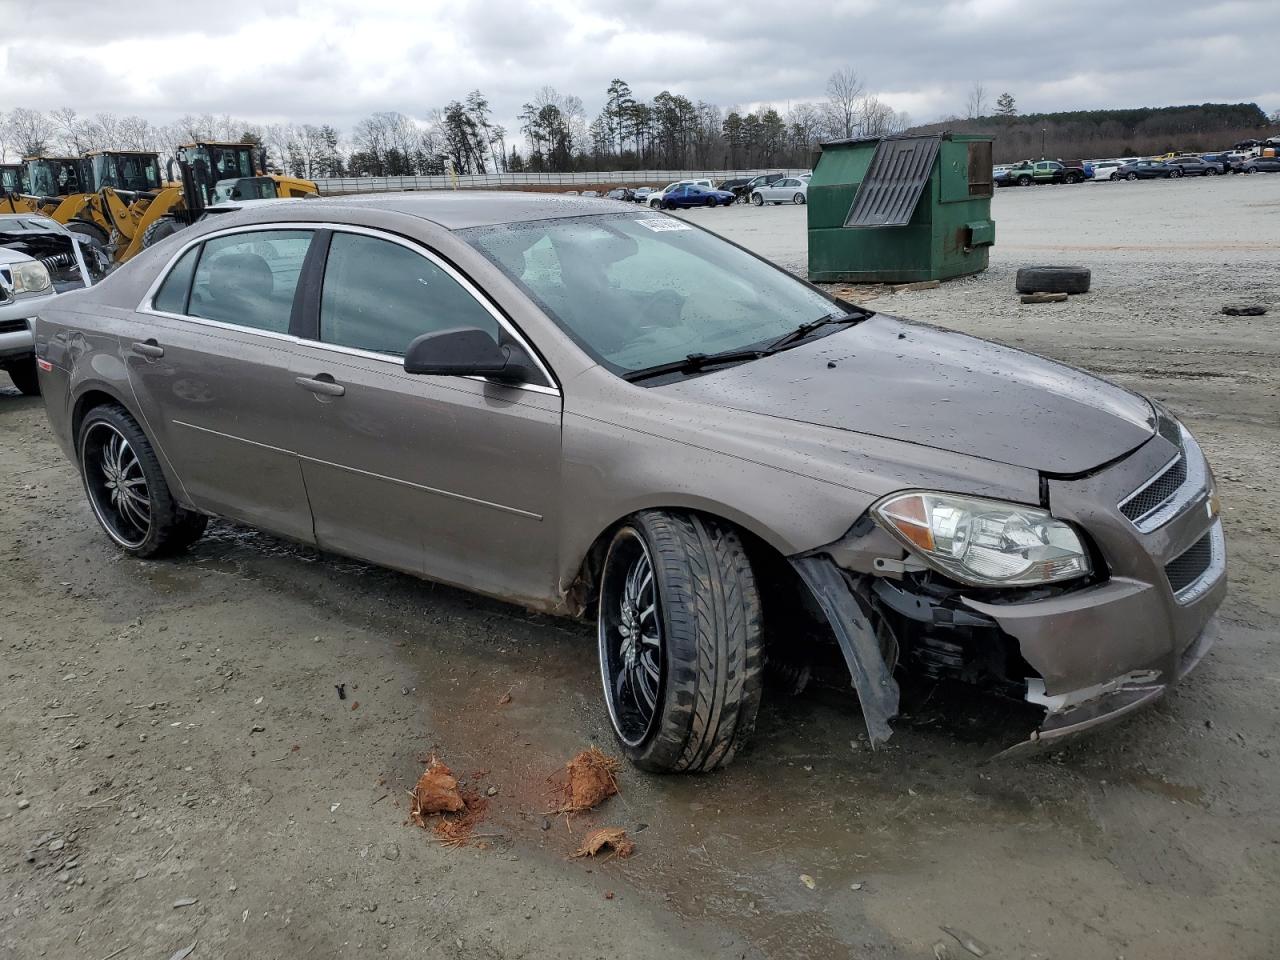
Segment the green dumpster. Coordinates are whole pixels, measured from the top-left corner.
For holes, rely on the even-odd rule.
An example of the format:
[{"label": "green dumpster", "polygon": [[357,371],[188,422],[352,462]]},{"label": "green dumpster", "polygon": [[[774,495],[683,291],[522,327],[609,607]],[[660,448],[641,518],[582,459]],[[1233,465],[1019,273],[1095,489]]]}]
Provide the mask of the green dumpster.
[{"label": "green dumpster", "polygon": [[808,187],[808,232],[809,280],[898,283],[950,278],[980,272],[988,266],[989,250],[994,241],[994,223],[989,216],[993,189],[991,137],[942,133],[938,135],[841,140],[824,144]]}]

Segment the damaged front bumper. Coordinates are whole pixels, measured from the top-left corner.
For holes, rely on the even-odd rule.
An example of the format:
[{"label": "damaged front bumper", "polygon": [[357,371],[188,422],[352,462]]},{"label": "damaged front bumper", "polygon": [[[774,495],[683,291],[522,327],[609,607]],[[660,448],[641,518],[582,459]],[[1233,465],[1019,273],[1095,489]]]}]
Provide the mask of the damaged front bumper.
[{"label": "damaged front bumper", "polygon": [[[856,526],[844,540],[790,560],[819,603],[840,642],[862,704],[872,745],[885,742],[898,701],[897,687],[874,642],[877,617],[887,615],[910,627],[918,644],[927,647],[926,666],[948,667],[984,643],[1009,650],[1001,680],[1005,690],[1022,690],[1026,701],[1045,710],[1044,722],[1027,740],[1001,753],[1012,757],[1053,745],[1116,720],[1161,696],[1199,663],[1219,635],[1215,613],[1227,593],[1226,547],[1209,469],[1193,469],[1153,525],[1123,512],[1126,495],[1167,467],[1174,445],[1159,435],[1124,461],[1084,479],[1048,481],[1053,513],[1089,532],[1108,574],[1098,583],[1039,593],[1027,600],[1010,591],[993,595],[955,585],[947,591],[923,590],[880,530],[868,524]],[[1181,456],[1204,463],[1198,447],[1187,434]],[[968,680],[976,670],[967,662],[954,671]]]}]

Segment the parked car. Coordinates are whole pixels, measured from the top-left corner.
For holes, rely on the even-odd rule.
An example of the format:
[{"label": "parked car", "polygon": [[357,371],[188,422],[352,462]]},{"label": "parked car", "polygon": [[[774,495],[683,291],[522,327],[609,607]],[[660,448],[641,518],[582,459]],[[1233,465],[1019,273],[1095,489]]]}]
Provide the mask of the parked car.
[{"label": "parked car", "polygon": [[751,179],[747,177],[725,179],[717,185],[717,189],[728,191],[734,193],[735,197],[742,199],[743,193]]},{"label": "parked car", "polygon": [[635,198],[635,191],[629,188],[616,188],[609,191],[605,196],[610,199],[619,200],[626,202],[632,202]]},{"label": "parked car", "polygon": [[996,186],[1029,186],[1035,184],[1062,183],[1077,183],[1085,180],[1085,172],[1081,166],[1069,166],[1057,160],[1042,160],[1040,161],[1028,161],[1009,167],[1003,174],[995,175]]},{"label": "parked car", "polygon": [[649,197],[655,192],[653,188],[646,186],[635,188],[633,198],[633,202],[646,203]]},{"label": "parked car", "polygon": [[1227,173],[1231,172],[1231,157],[1229,153],[1225,152],[1205,154],[1201,157],[1205,162],[1213,164],[1217,167],[1219,173]]},{"label": "parked car", "polygon": [[1237,172],[1248,174],[1271,172],[1280,172],[1280,156],[1260,156],[1244,160]]},{"label": "parked car", "polygon": [[651,208],[658,209],[662,208],[662,201],[666,194],[683,186],[694,185],[709,189],[714,189],[711,179],[698,179],[696,180],[684,180],[671,183],[664,187],[662,191],[650,194],[645,201]]},{"label": "parked car", "polygon": [[788,202],[802,205],[807,202],[807,192],[809,180],[798,177],[785,177],[772,183],[754,188],[750,196],[751,202],[757,206],[761,206],[767,203],[777,204]]},{"label": "parked car", "polygon": [[1093,169],[1093,180],[1096,182],[1107,181],[1118,179],[1115,175],[1116,171],[1124,164],[1119,160],[1102,160],[1100,161],[1093,161],[1092,165]]},{"label": "parked car", "polygon": [[1185,176],[1195,175],[1204,176],[1218,175],[1222,172],[1221,165],[1207,160],[1197,155],[1180,155],[1166,161],[1166,165],[1177,169]]},{"label": "parked car", "polygon": [[703,207],[728,206],[734,204],[737,198],[732,192],[705,187],[690,182],[663,193],[660,203],[660,209],[685,209],[695,207]]},{"label": "parked car", "polygon": [[586,190],[581,192],[581,196],[584,197],[596,198],[600,197],[600,193],[595,190]]},{"label": "parked car", "polygon": [[676,219],[603,200],[589,216],[576,201],[542,193],[373,194],[259,207],[193,225],[143,252],[102,286],[66,294],[41,311],[33,331],[51,432],[81,474],[92,515],[121,552],[144,558],[180,552],[201,537],[209,514],[552,614],[594,616],[605,703],[621,751],[645,770],[706,771],[728,762],[752,731],[767,649],[797,657],[809,638],[830,637],[850,670],[873,746],[890,736],[899,701],[895,669],[974,683],[1044,711],[1036,744],[1053,744],[1152,702],[1197,664],[1218,635],[1212,616],[1226,593],[1225,548],[1213,475],[1193,435],[1158,403],[1072,368],[956,332],[896,319],[849,304],[715,235]]},{"label": "parked car", "polygon": [[1159,160],[1141,159],[1124,164],[1114,172],[1114,176],[1118,179],[1130,180],[1164,178],[1177,178],[1182,176],[1181,169],[1171,166]]},{"label": "parked car", "polygon": [[110,262],[102,249],[48,217],[29,214],[0,214],[0,366],[24,395],[36,395],[39,389],[30,323],[35,316],[64,292],[89,286],[106,274]]},{"label": "parked car", "polygon": [[757,175],[748,180],[744,186],[740,196],[743,202],[748,202],[756,189],[762,187],[772,184],[784,178],[785,174],[779,172],[777,173],[769,173]]}]

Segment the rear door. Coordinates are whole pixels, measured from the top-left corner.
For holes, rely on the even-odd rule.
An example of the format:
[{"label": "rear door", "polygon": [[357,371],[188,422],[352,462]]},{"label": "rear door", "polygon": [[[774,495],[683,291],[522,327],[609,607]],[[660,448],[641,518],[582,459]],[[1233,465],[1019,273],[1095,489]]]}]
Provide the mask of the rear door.
[{"label": "rear door", "polygon": [[310,318],[312,340],[299,350],[292,373],[306,409],[295,430],[319,546],[511,599],[543,599],[555,593],[562,399],[548,373],[538,385],[504,386],[478,378],[418,376],[403,371],[403,355],[413,338],[459,325],[481,328],[500,342],[521,338],[494,307],[447,263],[410,241],[368,230],[334,230],[328,246],[319,298]]},{"label": "rear door", "polygon": [[149,431],[172,464],[195,506],[306,542],[313,541],[312,521],[298,459],[291,449],[297,432],[295,387],[289,374],[290,325],[299,276],[315,231],[307,229],[241,229],[204,240],[183,252],[140,309],[140,337],[121,343],[130,379]]}]

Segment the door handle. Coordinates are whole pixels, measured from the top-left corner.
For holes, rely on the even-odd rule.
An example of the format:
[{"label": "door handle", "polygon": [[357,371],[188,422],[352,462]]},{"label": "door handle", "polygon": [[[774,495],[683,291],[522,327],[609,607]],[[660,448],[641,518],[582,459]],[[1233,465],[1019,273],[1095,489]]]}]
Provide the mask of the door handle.
[{"label": "door handle", "polygon": [[[333,397],[342,397],[345,393],[345,387],[329,379],[301,377],[295,377],[295,383],[301,387],[315,394]],[[328,375],[320,375],[324,378]]]},{"label": "door handle", "polygon": [[144,342],[136,342],[131,345],[131,352],[149,360],[158,359],[164,356],[164,350],[154,339],[150,339]]}]

